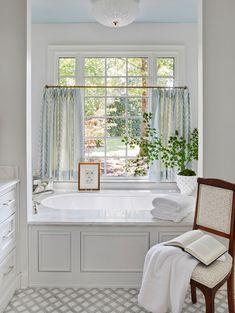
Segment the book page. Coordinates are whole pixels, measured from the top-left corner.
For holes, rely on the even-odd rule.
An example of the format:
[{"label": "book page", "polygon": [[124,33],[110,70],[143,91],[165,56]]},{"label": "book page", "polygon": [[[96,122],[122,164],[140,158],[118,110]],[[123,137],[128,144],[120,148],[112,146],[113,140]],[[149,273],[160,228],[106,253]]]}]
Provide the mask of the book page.
[{"label": "book page", "polygon": [[207,265],[208,265],[220,256],[227,251],[227,248],[217,240],[211,236],[207,235],[204,235],[204,236],[193,242],[186,247],[185,250]]},{"label": "book page", "polygon": [[165,245],[171,245],[178,246],[183,248],[187,246],[196,240],[197,240],[203,236],[204,236],[204,233],[200,230],[191,230],[165,243]]}]

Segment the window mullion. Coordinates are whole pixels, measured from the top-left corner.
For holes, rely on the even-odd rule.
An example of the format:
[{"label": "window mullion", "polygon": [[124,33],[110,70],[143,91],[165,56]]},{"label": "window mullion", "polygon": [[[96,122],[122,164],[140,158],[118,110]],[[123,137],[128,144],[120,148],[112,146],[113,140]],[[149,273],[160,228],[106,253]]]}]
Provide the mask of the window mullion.
[{"label": "window mullion", "polygon": [[[104,176],[107,176],[107,88],[105,88],[105,129],[104,146]],[[107,57],[105,57],[105,86],[107,86]]]},{"label": "window mullion", "polygon": [[[127,87],[126,91],[125,106],[125,111],[126,127],[126,136],[128,136],[128,104],[129,90]],[[127,57],[126,60],[126,86],[129,86],[128,79],[128,63],[129,59]],[[128,147],[126,144],[125,151],[125,163],[127,169],[128,161],[127,157],[128,155]],[[125,169],[125,174],[123,175],[127,176],[127,173]]]}]

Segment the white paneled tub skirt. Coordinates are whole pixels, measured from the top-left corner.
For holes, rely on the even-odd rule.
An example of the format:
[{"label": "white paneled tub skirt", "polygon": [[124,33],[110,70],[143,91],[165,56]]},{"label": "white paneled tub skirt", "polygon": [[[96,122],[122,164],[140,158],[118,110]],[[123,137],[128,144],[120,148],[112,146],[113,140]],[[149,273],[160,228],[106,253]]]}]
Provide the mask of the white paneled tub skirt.
[{"label": "white paneled tub skirt", "polygon": [[113,190],[96,192],[62,192],[36,198],[39,203],[38,214],[32,214],[29,218],[29,286],[53,286],[60,287],[67,286],[90,287],[139,287],[141,282],[144,259],[149,248],[155,244],[171,239],[192,228],[193,218],[192,214],[179,223],[155,219],[151,217],[152,200],[162,192],[142,190]]}]

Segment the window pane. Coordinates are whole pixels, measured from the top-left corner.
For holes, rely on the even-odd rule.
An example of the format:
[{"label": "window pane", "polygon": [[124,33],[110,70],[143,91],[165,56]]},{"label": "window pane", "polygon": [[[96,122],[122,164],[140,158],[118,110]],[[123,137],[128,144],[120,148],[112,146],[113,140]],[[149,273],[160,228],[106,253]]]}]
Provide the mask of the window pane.
[{"label": "window pane", "polygon": [[157,80],[157,84],[158,86],[167,87],[173,87],[174,85],[174,79],[172,78],[158,78]]},{"label": "window pane", "polygon": [[106,166],[107,176],[114,176],[118,177],[119,176],[123,176],[125,173],[125,167],[126,163],[124,158],[122,159],[120,158],[116,159],[108,158],[106,161]]},{"label": "window pane", "polygon": [[[90,77],[85,79],[85,85],[88,86],[101,86],[105,85],[105,80],[104,78],[100,78],[94,77],[95,78]],[[85,95],[88,96],[105,96],[105,89],[101,88],[86,88],[85,91]]]},{"label": "window pane", "polygon": [[122,87],[126,86],[126,78],[114,77],[110,78],[107,78],[107,85],[110,86],[124,86]]},{"label": "window pane", "polygon": [[75,76],[76,59],[74,58],[69,58],[63,57],[65,58],[59,58],[59,76]]},{"label": "window pane", "polygon": [[174,58],[157,58],[157,75],[160,76],[174,76]]},{"label": "window pane", "polygon": [[104,157],[104,138],[94,138],[96,139],[91,139],[85,140],[85,156],[88,157]]},{"label": "window pane", "polygon": [[126,76],[126,58],[107,58],[107,76]]},{"label": "window pane", "polygon": [[125,96],[127,93],[127,89],[125,88],[108,88],[106,89],[107,93],[107,96],[117,96],[117,97],[121,96]]},{"label": "window pane", "polygon": [[94,116],[99,117],[104,116],[105,112],[105,98],[85,98],[85,116]]},{"label": "window pane", "polygon": [[74,86],[75,84],[75,78],[69,77],[63,77],[59,79],[59,85],[62,86]]},{"label": "window pane", "polygon": [[[107,78],[107,85],[110,86],[126,86],[126,78],[123,78],[115,77],[113,78]],[[121,96],[126,95],[126,88],[107,88],[107,95],[110,96]]]},{"label": "window pane", "polygon": [[148,106],[148,98],[128,98],[127,103],[127,114],[130,116],[142,116],[144,112],[147,112]]},{"label": "window pane", "polygon": [[129,119],[128,122],[128,135],[131,136],[136,136],[140,137],[141,135],[141,131],[143,126],[142,124],[142,120],[140,119]]},{"label": "window pane", "polygon": [[124,97],[117,97],[113,98],[107,98],[107,115],[110,116],[124,116],[126,112],[125,108],[126,106],[126,98]]},{"label": "window pane", "polygon": [[85,58],[85,76],[104,76],[105,74],[105,59],[103,58]]},{"label": "window pane", "polygon": [[112,156],[121,157],[121,156],[125,157],[126,153],[126,145],[122,142],[121,138],[107,138],[106,141],[107,156]]},{"label": "window pane", "polygon": [[128,91],[128,95],[134,97],[138,97],[136,96],[143,97],[141,96],[145,97],[148,96],[148,89],[140,88],[129,88]]},{"label": "window pane", "polygon": [[105,120],[101,118],[86,118],[85,121],[85,136],[88,137],[104,137],[105,131]]},{"label": "window pane", "polygon": [[140,78],[134,77],[129,77],[128,80],[128,86],[147,86],[148,84],[148,79],[144,77]]},{"label": "window pane", "polygon": [[122,118],[107,118],[107,136],[112,137],[121,137],[125,135],[126,135],[126,120]]},{"label": "window pane", "polygon": [[136,57],[138,58],[128,58],[128,76],[148,76],[148,59],[146,58],[142,58]]}]

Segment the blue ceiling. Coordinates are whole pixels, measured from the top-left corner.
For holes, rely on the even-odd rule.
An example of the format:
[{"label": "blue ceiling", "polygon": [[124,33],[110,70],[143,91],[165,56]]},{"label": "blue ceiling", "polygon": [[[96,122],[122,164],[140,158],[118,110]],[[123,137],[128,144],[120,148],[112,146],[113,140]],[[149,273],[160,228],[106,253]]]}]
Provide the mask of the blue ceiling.
[{"label": "blue ceiling", "polygon": [[[41,24],[52,23],[71,23],[96,22],[92,14],[92,0],[32,0],[32,22]],[[198,4],[198,0],[140,0],[140,12],[135,22],[181,23],[197,23]]]}]

